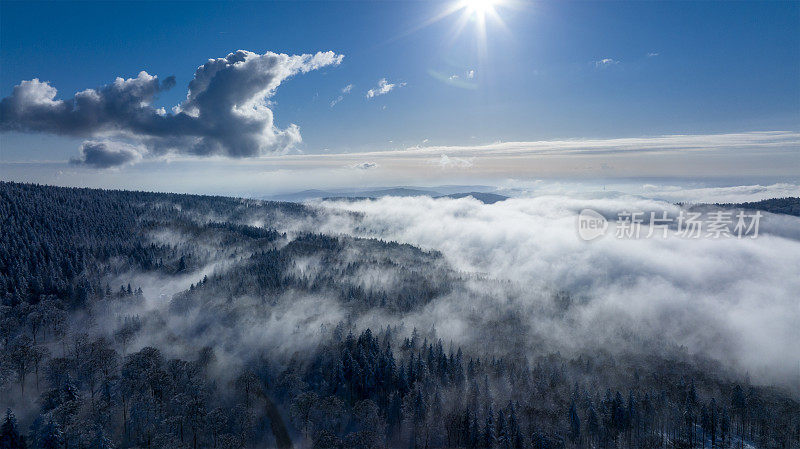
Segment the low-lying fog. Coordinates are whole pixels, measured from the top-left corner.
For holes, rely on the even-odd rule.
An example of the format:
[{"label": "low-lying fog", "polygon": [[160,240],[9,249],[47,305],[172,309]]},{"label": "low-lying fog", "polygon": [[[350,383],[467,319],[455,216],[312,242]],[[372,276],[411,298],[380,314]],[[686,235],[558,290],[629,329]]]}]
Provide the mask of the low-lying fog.
[{"label": "low-lying fog", "polygon": [[[488,205],[473,199],[434,199],[427,197],[394,197],[357,201],[326,201],[315,203],[328,212],[319,232],[372,237],[417,245],[423,248],[439,250],[455,269],[478,276],[469,285],[469,291],[438,298],[422,311],[399,319],[425,329],[434,326],[444,341],[465,341],[488,338],[485,333],[474,335],[481,326],[475,322],[476,315],[487,325],[519,312],[530,331],[532,345],[545,341],[560,351],[582,350],[598,347],[614,351],[639,350],[682,345],[688,353],[716,359],[732,369],[766,383],[777,383],[797,390],[800,378],[800,218],[764,213],[757,238],[679,238],[671,231],[667,238],[656,237],[633,239],[615,237],[615,218],[621,211],[666,212],[674,219],[680,210],[674,203],[627,195],[594,193],[590,195],[564,194],[512,199]],[[578,213],[588,207],[612,219],[606,236],[587,243],[577,236],[576,220]],[[553,310],[552,298],[560,293],[570,297],[560,310]],[[383,323],[388,317],[363,317],[364,325]],[[360,219],[342,211],[361,213]]]}]

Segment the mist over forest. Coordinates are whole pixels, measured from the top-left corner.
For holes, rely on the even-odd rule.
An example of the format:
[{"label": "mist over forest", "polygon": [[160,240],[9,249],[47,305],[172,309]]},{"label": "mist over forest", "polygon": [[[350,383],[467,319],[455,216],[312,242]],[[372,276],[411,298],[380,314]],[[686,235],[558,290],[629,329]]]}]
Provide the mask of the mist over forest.
[{"label": "mist over forest", "polygon": [[[800,311],[799,307],[800,227],[796,198],[746,204],[684,205],[638,196],[556,194],[482,201],[470,195],[315,199],[301,203],[178,194],[71,188],[4,182],[0,184],[0,403],[0,448],[503,448],[800,448]],[[678,212],[698,207],[759,209],[763,214],[757,239],[601,239],[590,243],[578,239],[575,222],[578,212],[589,207],[612,221],[621,210]]]}]

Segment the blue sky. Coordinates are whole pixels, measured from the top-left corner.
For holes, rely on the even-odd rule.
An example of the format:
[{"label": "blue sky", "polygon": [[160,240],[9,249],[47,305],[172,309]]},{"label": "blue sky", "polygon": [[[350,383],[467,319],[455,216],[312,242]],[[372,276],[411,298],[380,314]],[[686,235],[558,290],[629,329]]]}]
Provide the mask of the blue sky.
[{"label": "blue sky", "polygon": [[[798,175],[800,95],[800,2],[496,2],[492,6],[503,23],[487,18],[485,52],[481,52],[474,13],[459,34],[453,33],[463,10],[421,27],[455,2],[328,2],[35,3],[3,1],[0,34],[0,97],[9,97],[20,81],[36,78],[59,90],[56,99],[69,99],[77,92],[111,83],[118,77],[134,78],[143,70],[162,79],[175,75],[175,87],[158,93],[152,105],[169,109],[185,100],[188,86],[200,65],[240,49],[262,54],[268,51],[296,55],[330,51],[343,56],[342,61],[284,79],[268,102],[277,130],[296,123],[303,140],[278,153],[314,155],[355,154],[334,167],[373,163],[372,152],[434,147],[429,152],[437,171],[398,162],[375,162],[375,179],[354,180],[367,183],[385,179],[399,182],[532,177],[556,173],[569,176],[579,164],[597,177],[614,164],[602,162],[598,152],[590,162],[563,162],[572,170],[541,164],[538,154],[504,164],[483,163],[482,152],[449,160],[462,161],[457,177],[445,172],[441,156],[497,142],[558,142],[567,139],[612,139],[687,134],[702,136],[770,131],[791,131],[778,144],[757,139],[765,149],[764,175]],[[66,163],[77,155],[83,142],[108,136],[6,131],[0,134],[2,178],[105,186],[149,184],[142,170],[197,167],[210,171],[223,166],[226,174],[250,162],[266,170],[307,170],[312,161],[286,163],[267,151],[243,160],[216,156],[169,162],[170,153],[145,153],[139,164],[103,170]],[[717,148],[701,162],[711,176],[715,159],[735,175],[737,164],[752,170],[753,159],[738,153],[729,157]],[[684,175],[657,171],[661,161],[644,159],[614,176]],[[383,78],[397,87],[384,95],[365,98]],[[515,172],[514,165],[545,168]],[[322,184],[346,182],[332,175]],[[413,173],[432,172],[421,178]]]}]

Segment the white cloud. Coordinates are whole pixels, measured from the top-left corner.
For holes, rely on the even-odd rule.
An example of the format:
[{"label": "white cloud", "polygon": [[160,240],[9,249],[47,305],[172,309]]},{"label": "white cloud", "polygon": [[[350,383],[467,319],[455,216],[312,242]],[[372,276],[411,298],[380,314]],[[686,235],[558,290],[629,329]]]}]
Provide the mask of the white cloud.
[{"label": "white cloud", "polygon": [[453,168],[469,168],[473,166],[473,162],[474,158],[466,158],[450,157],[443,153],[436,162],[440,167],[444,169]]},{"label": "white cloud", "polygon": [[386,94],[392,91],[393,89],[405,86],[406,84],[405,82],[394,84],[396,83],[388,83],[387,78],[383,78],[378,81],[377,88],[369,89],[366,94],[366,98],[374,98],[374,97]]},{"label": "white cloud", "polygon": [[742,133],[683,135],[670,135],[601,139],[574,139],[498,142],[482,145],[464,145],[412,147],[400,150],[374,151],[359,153],[342,153],[340,157],[361,156],[421,158],[443,154],[467,157],[524,156],[575,156],[602,155],[606,156],[642,154],[667,154],[686,153],[695,154],[704,152],[745,150],[767,152],[771,149],[793,155],[800,146],[800,133],[789,131],[766,131]]},{"label": "white cloud", "polygon": [[475,76],[475,71],[473,70],[469,70],[467,73],[467,78],[469,79],[473,79]]},{"label": "white cloud", "polygon": [[662,185],[646,184],[641,187],[645,195],[674,202],[695,203],[729,203],[752,202],[770,198],[795,197],[800,195],[800,186],[789,183],[776,183],[768,185],[749,185],[714,187],[686,187],[675,185]]},{"label": "white cloud", "polygon": [[[186,100],[172,109],[172,113],[151,106],[157,95],[175,85],[174,77],[160,79],[143,71],[135,78],[119,79],[98,89],[85,90],[66,100],[55,100],[56,88],[37,79],[22,82],[15,87],[11,95],[0,102],[0,131],[41,132],[81,137],[96,137],[135,142],[147,149],[143,157],[174,153],[201,156],[219,155],[236,158],[286,152],[302,140],[297,125],[291,124],[282,130],[275,126],[270,100],[281,83],[292,76],[340,63],[344,57],[330,51],[292,56],[269,52],[261,54],[240,50],[224,57],[210,60],[198,68],[189,86]],[[93,142],[88,142],[89,147],[96,148]]]},{"label": "white cloud", "polygon": [[605,58],[600,60],[594,61],[594,65],[599,68],[602,67],[606,67],[618,64],[620,62],[619,61],[609,58]]},{"label": "white cloud", "polygon": [[[456,270],[478,276],[468,289],[437,299],[417,315],[401,317],[406,324],[428,329],[434,324],[442,340],[469,341],[475,345],[489,344],[494,321],[511,314],[522,314],[521,349],[531,351],[590,351],[597,347],[613,351],[661,351],[682,345],[688,352],[717,360],[731,368],[765,382],[787,382],[795,379],[799,355],[796,325],[800,320],[796,291],[800,290],[800,281],[795,272],[800,263],[800,241],[763,232],[757,239],[683,239],[674,237],[633,240],[617,239],[613,233],[588,244],[579,238],[575,229],[578,212],[586,207],[612,217],[623,210],[679,212],[675,204],[629,196],[588,199],[563,194],[524,199],[513,199],[489,205],[470,199],[392,198],[346,203],[323,203],[328,209],[358,212],[360,218],[350,222],[352,215],[333,214],[322,232],[347,232],[439,250]],[[558,291],[568,291],[572,302],[554,305],[551,294]],[[779,217],[790,220],[795,231],[800,228],[798,217]],[[764,227],[775,216],[764,217]]]}]

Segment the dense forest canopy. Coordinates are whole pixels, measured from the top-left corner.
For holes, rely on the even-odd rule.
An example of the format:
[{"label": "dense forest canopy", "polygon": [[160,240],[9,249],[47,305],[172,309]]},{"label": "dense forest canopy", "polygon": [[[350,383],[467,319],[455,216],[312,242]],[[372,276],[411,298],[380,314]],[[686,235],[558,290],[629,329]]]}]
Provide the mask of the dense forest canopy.
[{"label": "dense forest canopy", "polygon": [[[463,298],[476,294],[475,283],[498,296],[525,295],[503,280],[459,271],[438,251],[375,238],[321,231],[328,210],[312,205],[204,196],[67,188],[2,182],[0,188],[0,404],[3,408],[0,448],[243,448],[288,447],[343,448],[402,447],[414,448],[723,447],[800,448],[800,403],[787,391],[750,382],[747,376],[669,342],[639,342],[647,351],[604,350],[593,347],[564,354],[532,334],[521,315],[478,308],[468,311],[480,338],[443,340],[436,328],[414,328],[414,319],[439,298]],[[547,299],[535,312],[552,320],[565,319],[572,304],[582,300],[565,290],[542,293]],[[358,223],[358,212],[338,212]]]},{"label": "dense forest canopy", "polygon": [[[725,209],[736,209],[764,211],[777,214],[783,214],[795,216],[800,216],[800,197],[786,197],[784,198],[772,198],[759,201],[736,203],[692,204],[692,208],[701,209],[711,207],[715,207]],[[683,202],[678,204],[683,205]]]}]

